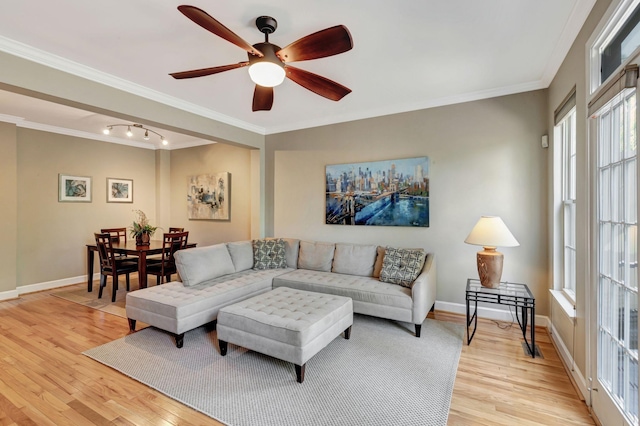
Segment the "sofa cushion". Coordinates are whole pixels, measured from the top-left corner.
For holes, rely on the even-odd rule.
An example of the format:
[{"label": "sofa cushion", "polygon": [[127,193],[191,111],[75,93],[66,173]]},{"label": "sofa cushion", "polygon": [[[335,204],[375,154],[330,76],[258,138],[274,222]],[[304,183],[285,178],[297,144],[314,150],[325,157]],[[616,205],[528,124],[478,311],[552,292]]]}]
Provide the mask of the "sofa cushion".
[{"label": "sofa cushion", "polygon": [[252,243],[251,241],[240,241],[238,242],[233,242],[227,243],[227,247],[235,268],[235,272],[245,271],[243,270],[251,269],[253,266],[254,259]]},{"label": "sofa cushion", "polygon": [[285,254],[285,242],[281,239],[263,239],[261,240],[253,240],[253,267],[258,270],[286,268],[287,266]]},{"label": "sofa cushion", "polygon": [[333,261],[332,272],[351,275],[366,276],[372,276],[377,252],[377,246],[373,245],[362,245],[356,244],[336,243]]},{"label": "sofa cushion", "polygon": [[297,268],[298,257],[299,253],[299,248],[300,240],[296,239],[286,238],[282,238],[285,243],[285,255],[288,268],[293,268],[293,269]]},{"label": "sofa cushion", "polygon": [[374,305],[380,305],[407,310],[411,310],[413,305],[411,289],[397,285],[386,283],[372,277],[367,277],[301,269],[297,269],[274,277],[273,287],[288,287],[308,291],[349,297],[356,301]]},{"label": "sofa cushion", "polygon": [[335,243],[300,241],[300,247],[298,261],[298,268],[319,271],[330,272],[332,267],[332,262],[334,255],[335,247]]},{"label": "sofa cushion", "polygon": [[185,286],[190,287],[215,278],[235,272],[235,267],[225,243],[208,246],[186,249],[177,251],[174,255],[178,272]]},{"label": "sofa cushion", "polygon": [[398,284],[405,287],[410,287],[421,272],[426,255],[423,249],[403,249],[387,247],[386,246],[382,269],[380,275],[380,281],[394,284]]}]

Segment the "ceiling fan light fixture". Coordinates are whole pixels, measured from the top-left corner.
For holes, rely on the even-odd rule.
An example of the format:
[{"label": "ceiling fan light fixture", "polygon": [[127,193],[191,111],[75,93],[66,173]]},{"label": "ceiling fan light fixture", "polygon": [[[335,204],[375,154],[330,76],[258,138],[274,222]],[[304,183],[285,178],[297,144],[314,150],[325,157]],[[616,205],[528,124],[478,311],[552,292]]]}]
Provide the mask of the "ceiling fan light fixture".
[{"label": "ceiling fan light fixture", "polygon": [[252,81],[257,84],[264,87],[274,87],[280,85],[284,80],[286,74],[283,66],[267,61],[257,61],[249,67],[248,71]]}]

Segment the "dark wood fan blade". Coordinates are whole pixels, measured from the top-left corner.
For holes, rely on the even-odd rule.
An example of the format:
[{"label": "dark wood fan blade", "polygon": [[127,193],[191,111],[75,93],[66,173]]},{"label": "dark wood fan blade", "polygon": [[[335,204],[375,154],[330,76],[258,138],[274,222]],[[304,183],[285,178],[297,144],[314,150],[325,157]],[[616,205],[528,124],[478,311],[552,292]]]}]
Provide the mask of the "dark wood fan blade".
[{"label": "dark wood fan blade", "polygon": [[249,65],[249,61],[240,62],[240,63],[208,68],[179,72],[168,74],[177,79],[184,79],[189,78],[200,77],[215,74],[226,71],[231,70]]},{"label": "dark wood fan blade", "polygon": [[352,39],[348,29],[342,25],[338,25],[306,36],[290,44],[276,53],[279,58],[284,62],[290,62],[310,60],[326,57],[342,53],[352,49],[353,45]]},{"label": "dark wood fan blade", "polygon": [[268,111],[272,108],[274,94],[273,87],[265,87],[258,85],[255,86],[252,108],[252,111]]},{"label": "dark wood fan blade", "polygon": [[303,87],[319,95],[337,102],[352,91],[348,88],[326,78],[301,69],[290,66],[286,66],[285,69],[287,77]]},{"label": "dark wood fan blade", "polygon": [[262,53],[257,50],[250,44],[205,12],[197,7],[186,5],[178,6],[178,10],[191,20],[203,28],[224,39],[234,44],[252,54],[262,57]]}]

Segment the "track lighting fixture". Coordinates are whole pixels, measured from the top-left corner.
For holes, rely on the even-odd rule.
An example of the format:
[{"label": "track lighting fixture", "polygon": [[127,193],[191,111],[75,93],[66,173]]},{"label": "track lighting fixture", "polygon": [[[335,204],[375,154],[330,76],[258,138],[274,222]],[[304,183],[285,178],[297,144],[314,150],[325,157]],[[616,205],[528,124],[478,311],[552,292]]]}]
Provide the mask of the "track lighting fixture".
[{"label": "track lighting fixture", "polygon": [[155,131],[151,129],[147,128],[140,124],[115,124],[109,125],[103,130],[104,135],[109,135],[114,127],[122,126],[123,127],[127,127],[126,135],[132,138],[133,134],[131,127],[141,129],[145,131],[144,136],[144,140],[150,140],[149,134],[150,132],[156,135],[160,138],[162,145],[166,146],[169,142],[164,136]]}]

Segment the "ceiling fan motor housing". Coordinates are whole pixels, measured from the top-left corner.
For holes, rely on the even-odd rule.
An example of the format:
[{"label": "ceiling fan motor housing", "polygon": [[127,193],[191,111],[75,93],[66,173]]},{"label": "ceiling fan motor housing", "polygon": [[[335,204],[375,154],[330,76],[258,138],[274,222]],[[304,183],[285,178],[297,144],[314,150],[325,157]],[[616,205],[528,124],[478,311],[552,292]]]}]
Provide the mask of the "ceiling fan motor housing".
[{"label": "ceiling fan motor housing", "polygon": [[248,53],[249,64],[251,65],[257,62],[271,62],[280,66],[284,67],[284,65],[280,58],[275,53],[281,50],[280,46],[267,42],[262,43],[257,43],[252,46],[263,53],[264,57],[259,57],[255,55]]}]

